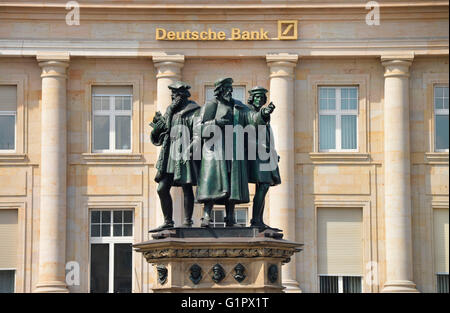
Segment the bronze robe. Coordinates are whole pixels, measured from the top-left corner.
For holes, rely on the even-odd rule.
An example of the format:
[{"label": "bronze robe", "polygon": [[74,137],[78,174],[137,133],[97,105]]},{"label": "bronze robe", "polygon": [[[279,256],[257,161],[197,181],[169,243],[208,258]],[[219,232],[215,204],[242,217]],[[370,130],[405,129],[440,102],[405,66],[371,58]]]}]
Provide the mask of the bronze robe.
[{"label": "bronze robe", "polygon": [[[264,126],[265,136],[265,141],[261,142],[259,140],[259,130],[257,126],[256,131],[256,137],[251,141],[247,144],[254,144],[256,147],[256,160],[249,160],[248,163],[249,183],[266,183],[272,186],[279,185],[281,181],[278,164],[278,155],[275,148],[274,142],[270,136],[272,131],[269,122]],[[261,160],[258,154],[259,149],[265,150],[271,156],[266,160]],[[276,167],[272,170],[262,170],[262,165],[269,167],[270,163],[270,159],[271,157],[274,163],[273,166]],[[258,112],[251,106],[249,106],[253,112]]]},{"label": "bronze robe", "polygon": [[[216,158],[217,152],[214,146],[208,148],[202,147],[202,158],[198,182],[197,195],[197,202],[203,202],[214,201],[215,203],[222,204],[227,200],[237,203],[249,203],[248,174],[246,157],[242,160],[237,160],[236,155],[237,149],[244,149],[244,145],[237,146],[233,138],[233,155],[232,160],[225,160],[225,133],[223,130],[221,141],[223,158]],[[261,113],[252,111],[245,105],[234,98],[234,105],[232,110],[233,125],[240,125],[244,127],[248,125],[265,125],[266,123]],[[227,106],[222,103],[215,99],[203,105],[200,115],[202,132],[208,122],[214,124],[217,111],[227,111],[219,106]],[[203,143],[207,140],[203,138]]]},{"label": "bronze robe", "polygon": [[174,127],[178,125],[186,126],[190,133],[190,138],[193,138],[193,127],[195,119],[199,119],[200,106],[193,101],[189,101],[185,107],[172,114],[168,112],[164,115],[166,121],[166,125],[165,129],[161,131],[153,130],[151,134],[151,140],[154,145],[162,147],[156,164],[157,174],[154,181],[159,182],[164,174],[173,174],[173,186],[179,186],[187,184],[197,185],[198,167],[200,163],[191,159],[185,162],[181,159],[178,160],[172,159],[170,151],[173,150],[176,145],[174,139],[170,137],[170,128]]}]

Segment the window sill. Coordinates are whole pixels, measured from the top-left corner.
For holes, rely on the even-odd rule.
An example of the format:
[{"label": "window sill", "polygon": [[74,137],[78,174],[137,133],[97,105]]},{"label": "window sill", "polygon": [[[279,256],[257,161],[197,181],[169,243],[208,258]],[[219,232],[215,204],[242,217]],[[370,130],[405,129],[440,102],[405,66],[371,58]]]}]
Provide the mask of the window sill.
[{"label": "window sill", "polygon": [[16,161],[14,162],[21,161],[25,161],[26,159],[26,154],[7,153],[0,153],[0,162],[5,162]]},{"label": "window sill", "polygon": [[425,162],[428,164],[448,164],[449,160],[449,152],[427,152],[429,153],[425,153]]},{"label": "window sill", "polygon": [[312,163],[331,163],[335,164],[342,163],[356,163],[354,162],[363,163],[370,163],[370,154],[366,153],[352,152],[310,152],[309,156]]},{"label": "window sill", "polygon": [[83,153],[82,156],[83,160],[88,161],[96,161],[100,162],[105,161],[141,161],[142,159],[142,154],[120,153]]}]

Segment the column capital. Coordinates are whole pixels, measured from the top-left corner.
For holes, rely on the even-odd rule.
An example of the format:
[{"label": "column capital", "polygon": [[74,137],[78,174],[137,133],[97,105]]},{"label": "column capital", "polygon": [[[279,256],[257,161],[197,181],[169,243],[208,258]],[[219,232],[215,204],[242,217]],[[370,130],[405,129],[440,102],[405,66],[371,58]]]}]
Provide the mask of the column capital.
[{"label": "column capital", "polygon": [[294,69],[298,61],[298,55],[285,53],[281,53],[279,54],[270,54],[266,55],[266,61],[268,66],[270,70],[270,78],[279,77],[289,77],[294,78]]},{"label": "column capital", "polygon": [[414,54],[406,54],[404,55],[385,55],[381,56],[381,60],[382,64],[385,68],[384,77],[409,77],[409,68],[411,65],[414,58]]},{"label": "column capital", "polygon": [[156,78],[168,78],[181,79],[181,69],[184,65],[184,59],[185,61],[184,55],[178,55],[156,55],[152,57],[154,65],[157,69],[157,73]]},{"label": "column capital", "polygon": [[40,67],[42,68],[42,72],[41,76],[42,78],[47,77],[57,77],[66,78],[66,70],[69,65],[70,57],[69,53],[63,53],[51,52],[47,53],[43,52],[37,54],[36,58]]}]

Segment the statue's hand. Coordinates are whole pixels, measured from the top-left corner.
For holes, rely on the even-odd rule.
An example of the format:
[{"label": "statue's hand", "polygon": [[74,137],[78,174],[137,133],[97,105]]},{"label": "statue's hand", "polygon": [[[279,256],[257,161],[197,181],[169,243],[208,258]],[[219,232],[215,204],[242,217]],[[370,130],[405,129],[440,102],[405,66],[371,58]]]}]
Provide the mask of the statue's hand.
[{"label": "statue's hand", "polygon": [[162,119],[160,119],[160,121],[159,119],[157,123],[156,121],[155,128],[155,129],[159,130],[163,130],[165,127],[165,121]]},{"label": "statue's hand", "polygon": [[154,116],[152,122],[150,124],[151,127],[156,128],[156,126],[158,122],[159,121],[163,119],[163,118],[160,112],[158,111],[157,111]]},{"label": "statue's hand", "polygon": [[275,107],[275,106],[271,101],[268,106],[262,109],[264,114],[264,115],[268,116],[269,115],[274,111]]}]

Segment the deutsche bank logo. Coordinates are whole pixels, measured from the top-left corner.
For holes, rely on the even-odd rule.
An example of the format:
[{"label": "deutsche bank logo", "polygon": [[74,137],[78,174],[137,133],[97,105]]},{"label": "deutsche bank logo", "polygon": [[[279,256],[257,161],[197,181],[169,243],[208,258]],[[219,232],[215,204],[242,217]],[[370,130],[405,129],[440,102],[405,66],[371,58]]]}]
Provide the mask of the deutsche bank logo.
[{"label": "deutsche bank logo", "polygon": [[281,40],[297,40],[298,38],[298,21],[296,20],[282,20],[278,21],[278,39]]}]

